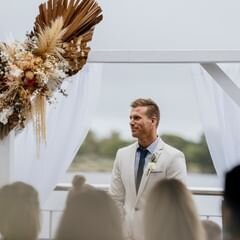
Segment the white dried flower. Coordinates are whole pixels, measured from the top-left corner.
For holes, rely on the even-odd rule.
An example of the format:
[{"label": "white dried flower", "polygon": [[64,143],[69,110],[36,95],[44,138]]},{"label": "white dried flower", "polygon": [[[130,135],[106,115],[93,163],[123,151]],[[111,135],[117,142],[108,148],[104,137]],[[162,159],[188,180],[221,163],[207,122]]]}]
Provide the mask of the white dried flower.
[{"label": "white dried flower", "polygon": [[11,107],[3,109],[0,113],[0,122],[4,124],[4,125],[8,123],[8,119],[10,115],[11,116],[13,112],[13,108]]},{"label": "white dried flower", "polygon": [[22,70],[16,66],[11,66],[9,74],[12,76],[17,78],[21,76],[23,72],[23,70]]}]

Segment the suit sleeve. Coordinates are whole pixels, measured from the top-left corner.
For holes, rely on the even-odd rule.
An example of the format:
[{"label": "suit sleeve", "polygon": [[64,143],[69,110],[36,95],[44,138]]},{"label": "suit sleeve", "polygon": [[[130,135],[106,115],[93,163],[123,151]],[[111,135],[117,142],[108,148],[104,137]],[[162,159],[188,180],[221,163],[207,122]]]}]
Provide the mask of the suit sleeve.
[{"label": "suit sleeve", "polygon": [[175,178],[180,180],[184,183],[186,183],[187,172],[186,167],[186,163],[184,154],[182,152],[178,152],[178,153],[174,155],[167,169],[166,177],[169,178]]},{"label": "suit sleeve", "polygon": [[112,173],[111,182],[109,192],[112,197],[115,201],[120,211],[121,217],[124,218],[124,211],[125,193],[125,188],[122,179],[121,174],[120,161],[119,156],[119,152],[117,152],[115,161],[114,162]]}]

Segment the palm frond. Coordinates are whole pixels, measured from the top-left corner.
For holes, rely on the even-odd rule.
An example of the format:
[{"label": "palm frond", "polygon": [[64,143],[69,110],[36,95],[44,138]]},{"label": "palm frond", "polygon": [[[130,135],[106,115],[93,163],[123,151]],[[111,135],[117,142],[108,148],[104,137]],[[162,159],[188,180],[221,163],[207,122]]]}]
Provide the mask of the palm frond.
[{"label": "palm frond", "polygon": [[102,14],[102,10],[95,0],[48,0],[48,3],[42,3],[39,7],[39,15],[37,16],[35,21],[33,33],[38,33],[44,28],[51,25],[51,22],[60,16],[64,17],[63,18],[64,26],[67,30],[63,36],[62,42],[68,42],[75,38],[92,30],[96,24],[100,22],[103,18]]}]

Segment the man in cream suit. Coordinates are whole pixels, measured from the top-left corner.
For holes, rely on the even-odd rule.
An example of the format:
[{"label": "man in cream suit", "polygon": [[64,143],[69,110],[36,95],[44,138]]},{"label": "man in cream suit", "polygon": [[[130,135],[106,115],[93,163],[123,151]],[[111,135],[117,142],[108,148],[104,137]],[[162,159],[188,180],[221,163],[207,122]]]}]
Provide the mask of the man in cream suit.
[{"label": "man in cream suit", "polygon": [[158,105],[150,99],[136,99],[131,105],[132,108],[130,114],[130,125],[133,137],[137,138],[137,142],[133,144],[118,150],[112,172],[112,177],[110,189],[110,193],[120,209],[123,220],[124,230],[127,239],[136,240],[144,240],[143,224],[144,210],[145,202],[149,192],[156,182],[164,178],[177,178],[184,182],[186,178],[186,166],[184,154],[178,150],[164,143],[157,134],[157,129],[160,118],[160,113]]}]

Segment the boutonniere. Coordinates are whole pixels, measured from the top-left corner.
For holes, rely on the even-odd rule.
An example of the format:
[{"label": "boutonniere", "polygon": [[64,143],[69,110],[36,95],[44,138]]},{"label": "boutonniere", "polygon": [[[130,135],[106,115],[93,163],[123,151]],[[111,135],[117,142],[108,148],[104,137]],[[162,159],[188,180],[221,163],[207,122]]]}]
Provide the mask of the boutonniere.
[{"label": "boutonniere", "polygon": [[151,171],[156,169],[157,158],[156,154],[153,154],[151,157],[150,161],[148,162],[147,169],[147,176],[150,176],[148,175],[152,172]]}]

